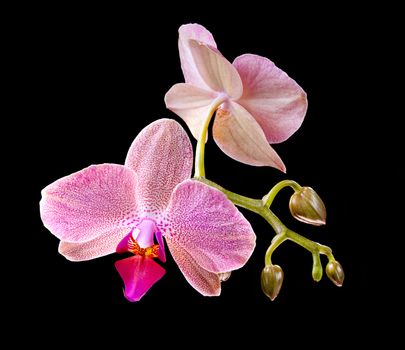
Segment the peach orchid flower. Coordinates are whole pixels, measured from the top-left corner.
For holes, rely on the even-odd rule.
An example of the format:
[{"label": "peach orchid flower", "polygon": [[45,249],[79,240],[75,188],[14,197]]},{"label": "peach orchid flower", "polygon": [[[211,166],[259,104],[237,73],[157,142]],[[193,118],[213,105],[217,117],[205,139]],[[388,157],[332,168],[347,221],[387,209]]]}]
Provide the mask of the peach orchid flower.
[{"label": "peach orchid flower", "polygon": [[166,106],[185,121],[194,137],[198,139],[206,121],[207,117],[211,117],[211,112],[217,110],[213,128],[213,137],[217,144],[225,154],[240,162],[257,166],[272,166],[285,172],[285,165],[269,143],[279,143],[289,138],[301,125],[307,110],[306,94],[300,86],[284,72],[278,68],[267,58],[251,54],[245,54],[236,58],[232,65],[218,50],[212,34],[200,24],[190,24],[179,27],[179,50],[182,70],[185,78],[185,83],[176,84],[167,93],[165,97]]}]

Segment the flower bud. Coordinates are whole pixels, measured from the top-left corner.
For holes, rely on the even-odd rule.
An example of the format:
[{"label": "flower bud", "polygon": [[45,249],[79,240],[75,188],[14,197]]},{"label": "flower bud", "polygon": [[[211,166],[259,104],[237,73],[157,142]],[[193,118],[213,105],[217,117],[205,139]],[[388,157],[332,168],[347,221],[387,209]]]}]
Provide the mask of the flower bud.
[{"label": "flower bud", "polygon": [[322,279],[323,271],[323,270],[319,254],[317,253],[313,255],[313,263],[312,276],[314,281],[318,282]]},{"label": "flower bud", "polygon": [[261,276],[261,284],[263,292],[273,301],[278,295],[282,285],[283,281],[284,274],[282,268],[277,265],[267,265],[263,270]]},{"label": "flower bud", "polygon": [[324,225],[326,222],[326,210],[325,206],[323,202],[316,192],[310,187],[303,187],[297,191],[291,196],[289,204],[290,211],[293,216],[298,220],[305,223],[310,224],[317,226]]},{"label": "flower bud", "polygon": [[340,263],[336,261],[331,261],[327,264],[326,269],[326,273],[329,278],[336,286],[341,287],[343,283],[345,276],[344,271]]}]

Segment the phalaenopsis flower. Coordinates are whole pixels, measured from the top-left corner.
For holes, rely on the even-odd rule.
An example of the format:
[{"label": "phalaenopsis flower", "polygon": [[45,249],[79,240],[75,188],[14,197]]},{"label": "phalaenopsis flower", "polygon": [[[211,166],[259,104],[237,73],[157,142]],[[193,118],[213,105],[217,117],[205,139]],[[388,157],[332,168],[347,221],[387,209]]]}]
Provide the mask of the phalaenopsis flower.
[{"label": "phalaenopsis flower", "polygon": [[94,259],[114,252],[123,253],[130,252],[133,256],[117,261],[115,265],[125,284],[125,296],[131,301],[137,301],[164,275],[165,270],[155,259],[165,262],[165,241],[175,261],[189,283],[202,294],[208,296],[220,295],[221,277],[243,266],[252,254],[255,244],[255,235],[249,223],[222,192],[190,178],[193,161],[193,153],[189,138],[182,127],[177,122],[167,119],[161,119],[144,128],[131,145],[124,165],[112,164],[93,165],[56,181],[43,189],[40,205],[41,217],[45,226],[60,240],[59,252],[69,260],[80,261]]},{"label": "phalaenopsis flower", "polygon": [[197,24],[190,24],[179,27],[179,49],[181,65],[186,82],[174,85],[167,93],[165,99],[167,107],[181,117],[187,124],[195,138],[199,137],[205,121],[212,108],[216,109],[216,115],[213,127],[213,138],[224,153],[234,159],[247,164],[258,166],[273,166],[285,172],[285,165],[269,143],[278,143],[287,139],[300,127],[307,110],[306,94],[298,84],[267,58],[251,54],[245,54],[238,57],[231,64],[218,50],[212,34],[202,26]]}]

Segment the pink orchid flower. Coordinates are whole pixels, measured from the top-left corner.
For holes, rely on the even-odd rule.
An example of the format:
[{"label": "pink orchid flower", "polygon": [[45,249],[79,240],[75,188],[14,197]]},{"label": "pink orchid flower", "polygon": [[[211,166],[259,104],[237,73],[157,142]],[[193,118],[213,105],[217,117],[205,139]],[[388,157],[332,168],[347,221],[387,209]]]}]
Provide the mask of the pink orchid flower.
[{"label": "pink orchid flower", "polygon": [[174,85],[165,96],[166,107],[178,115],[186,122],[194,137],[198,139],[205,120],[212,110],[216,108],[216,115],[213,127],[213,138],[225,154],[240,162],[257,166],[272,166],[285,172],[285,165],[269,143],[279,143],[289,138],[301,125],[307,110],[306,94],[299,85],[284,72],[278,68],[267,58],[250,54],[245,54],[236,58],[232,65],[218,50],[212,34],[199,24],[190,24],[179,27],[179,50],[182,69],[186,82]]},{"label": "pink orchid flower", "polygon": [[93,165],[56,181],[43,189],[40,210],[43,223],[60,241],[59,252],[70,261],[83,261],[97,258],[115,252],[121,253],[130,252],[133,256],[117,261],[115,265],[125,284],[125,297],[131,301],[137,301],[164,275],[165,270],[155,259],[166,262],[164,238],[174,259],[187,280],[197,291],[206,296],[220,295],[221,285],[221,276],[244,265],[252,253],[255,245],[255,235],[249,223],[223,193],[200,182],[190,180],[193,160],[193,153],[190,141],[184,129],[174,120],[161,119],[144,128],[131,145],[124,165],[112,164]]}]

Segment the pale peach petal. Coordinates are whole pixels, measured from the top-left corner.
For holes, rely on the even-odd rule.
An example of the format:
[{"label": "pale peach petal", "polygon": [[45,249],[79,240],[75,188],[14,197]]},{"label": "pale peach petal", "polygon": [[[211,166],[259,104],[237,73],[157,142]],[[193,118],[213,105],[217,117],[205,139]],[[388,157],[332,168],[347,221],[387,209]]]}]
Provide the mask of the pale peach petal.
[{"label": "pale peach petal", "polygon": [[179,39],[178,43],[181,65],[186,84],[189,83],[202,88],[208,88],[207,84],[204,81],[201,77],[199,72],[197,68],[193,57],[190,50],[189,44],[189,40],[193,39],[211,46],[212,47],[216,48],[216,44],[212,35],[209,31],[202,26],[198,24],[188,24],[182,25],[179,29]]},{"label": "pale peach petal", "polygon": [[237,99],[241,97],[243,90],[242,82],[236,69],[233,65],[216,50],[203,43],[193,40],[189,40],[190,50],[195,62],[197,68],[202,78],[209,88],[217,92],[224,93],[232,99]]},{"label": "pale peach petal", "polygon": [[243,83],[243,95],[237,102],[243,106],[257,121],[262,128],[266,136],[267,140],[271,143],[278,143],[283,141],[290,137],[301,125],[305,116],[307,108],[307,99],[304,90],[291,78],[287,74],[277,67],[268,58],[250,54],[246,54],[236,58],[233,64],[239,73]]},{"label": "pale peach petal", "polygon": [[217,95],[214,91],[199,88],[193,85],[183,83],[174,85],[165,96],[166,107],[182,118],[186,123],[194,137],[198,139],[204,123],[207,117],[212,101],[214,101]]},{"label": "pale peach petal", "polygon": [[213,129],[213,137],[217,144],[225,154],[234,159],[243,163],[256,166],[271,166],[285,172],[285,167],[281,159],[267,141],[263,131],[259,125],[251,115],[241,106],[236,103],[228,103],[225,107],[218,110],[215,119]]}]

